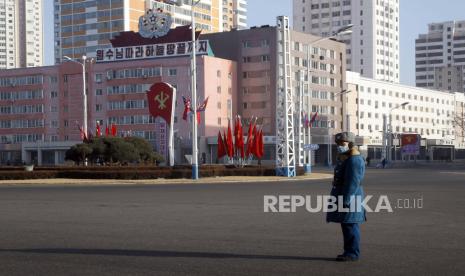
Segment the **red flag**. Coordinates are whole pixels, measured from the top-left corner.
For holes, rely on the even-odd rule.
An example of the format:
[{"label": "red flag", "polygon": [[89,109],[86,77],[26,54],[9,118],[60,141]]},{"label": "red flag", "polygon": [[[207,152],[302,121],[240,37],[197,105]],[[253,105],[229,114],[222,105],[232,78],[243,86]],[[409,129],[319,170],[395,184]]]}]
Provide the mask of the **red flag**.
[{"label": "red flag", "polygon": [[218,146],[217,153],[218,159],[219,159],[226,155],[226,151],[223,139],[221,135],[221,133],[219,130],[218,135]]},{"label": "red flag", "polygon": [[101,130],[100,125],[101,124],[97,123],[96,128],[96,136],[99,137],[101,136]]},{"label": "red flag", "polygon": [[256,124],[255,124],[253,128],[253,139],[251,140],[250,147],[250,154],[257,156],[256,155],[256,147],[258,136],[257,138],[258,134]]},{"label": "red flag", "polygon": [[204,112],[206,109],[208,102],[209,97],[207,97],[203,102],[201,105],[199,105],[196,111],[197,115],[197,121],[199,125],[201,121],[200,112]]},{"label": "red flag", "polygon": [[78,126],[79,131],[80,133],[80,137],[82,141],[86,141],[87,140],[87,136],[85,132],[83,130],[81,126]]},{"label": "red flag", "polygon": [[191,110],[191,103],[190,99],[186,99],[183,95],[182,97],[184,105],[183,118],[182,116],[183,120],[187,120],[187,116],[188,114]]},{"label": "red flag", "polygon": [[311,128],[312,125],[315,121],[317,117],[318,112],[316,112],[312,117],[309,124]]},{"label": "red flag", "polygon": [[254,146],[253,151],[254,155],[258,158],[260,158],[260,131],[262,130],[258,131],[257,132],[254,136]]},{"label": "red flag", "polygon": [[259,137],[258,141],[259,140],[258,144],[259,146],[257,152],[259,156],[260,160],[263,157],[264,153],[264,147],[263,136],[263,132],[261,129],[259,133]]},{"label": "red flag", "polygon": [[203,102],[202,104],[198,106],[197,111],[197,112],[201,112],[205,111],[208,103],[209,97],[207,97]]},{"label": "red flag", "polygon": [[253,142],[253,131],[254,125],[252,121],[250,121],[249,126],[247,140],[247,147],[246,154],[247,158],[251,153],[251,149],[252,147],[251,143]]},{"label": "red flag", "polygon": [[112,136],[116,136],[117,134],[117,130],[116,125],[112,123],[111,126],[111,134]]},{"label": "red flag", "polygon": [[239,147],[239,139],[238,135],[239,129],[239,120],[237,116],[236,117],[234,121],[234,147],[236,155],[238,153],[240,148]]},{"label": "red flag", "polygon": [[105,131],[105,135],[108,136],[109,136],[110,132],[108,125],[107,124]]},{"label": "red flag", "polygon": [[228,119],[228,125],[227,142],[226,140],[227,146],[228,155],[231,159],[232,158],[234,154],[233,143],[233,137],[230,122]]},{"label": "red flag", "polygon": [[242,123],[240,117],[238,117],[239,124],[238,135],[238,146],[240,150],[241,159],[245,157],[244,150],[244,145],[243,130]]}]

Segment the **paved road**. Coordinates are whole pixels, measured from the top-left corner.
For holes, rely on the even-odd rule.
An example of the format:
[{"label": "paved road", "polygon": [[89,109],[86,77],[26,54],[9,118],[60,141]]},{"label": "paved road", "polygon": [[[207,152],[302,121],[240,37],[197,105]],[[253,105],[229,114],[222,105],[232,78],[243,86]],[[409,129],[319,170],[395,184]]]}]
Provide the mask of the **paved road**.
[{"label": "paved road", "polygon": [[364,184],[367,193],[376,196],[386,194],[394,204],[399,199],[415,199],[423,197],[423,209],[394,209],[393,213],[369,214],[368,222],[362,226],[362,260],[357,263],[336,263],[332,259],[341,252],[341,236],[339,225],[325,223],[323,214],[311,214],[303,210],[293,213],[263,213],[263,195],[311,195],[324,194],[329,191],[330,180],[270,183],[224,184],[191,185],[59,187],[0,186],[0,275],[344,275],[465,275],[465,215],[465,172],[422,169],[395,169],[389,170],[369,170]]}]

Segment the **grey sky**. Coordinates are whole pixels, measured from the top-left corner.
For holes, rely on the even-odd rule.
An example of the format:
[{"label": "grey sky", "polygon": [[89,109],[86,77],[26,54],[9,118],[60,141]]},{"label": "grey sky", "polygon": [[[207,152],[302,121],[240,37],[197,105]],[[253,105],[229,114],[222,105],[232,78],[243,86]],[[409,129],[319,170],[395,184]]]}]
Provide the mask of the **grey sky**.
[{"label": "grey sky", "polygon": [[[465,1],[461,0],[400,0],[400,46],[401,50],[400,55],[401,83],[411,85],[415,85],[415,78],[414,41],[418,34],[427,32],[427,23],[454,20],[460,20],[465,19]],[[275,25],[276,16],[281,15],[287,15],[292,19],[292,0],[248,0],[248,22],[249,26],[262,25],[268,24]],[[44,0],[45,7],[44,12],[45,24],[44,29],[45,35],[44,39],[45,57],[46,66],[53,64],[53,0]]]}]

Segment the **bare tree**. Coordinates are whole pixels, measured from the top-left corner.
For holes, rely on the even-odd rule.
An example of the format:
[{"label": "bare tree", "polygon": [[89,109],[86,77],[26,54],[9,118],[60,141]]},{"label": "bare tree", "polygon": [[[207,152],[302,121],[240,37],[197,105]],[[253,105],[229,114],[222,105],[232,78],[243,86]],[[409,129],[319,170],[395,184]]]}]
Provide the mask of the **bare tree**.
[{"label": "bare tree", "polygon": [[465,137],[465,112],[463,104],[462,103],[461,110],[457,110],[457,112],[455,112],[453,119],[453,124],[457,131],[461,132],[456,134],[458,135],[456,136]]}]

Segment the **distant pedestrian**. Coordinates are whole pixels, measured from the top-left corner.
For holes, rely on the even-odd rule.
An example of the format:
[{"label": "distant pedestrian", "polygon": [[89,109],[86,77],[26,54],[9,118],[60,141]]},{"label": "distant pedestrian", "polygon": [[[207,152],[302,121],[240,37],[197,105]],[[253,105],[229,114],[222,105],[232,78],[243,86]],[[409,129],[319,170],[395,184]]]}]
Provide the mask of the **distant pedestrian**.
[{"label": "distant pedestrian", "polygon": [[369,167],[370,165],[371,158],[369,157],[367,157],[366,160],[366,166]]},{"label": "distant pedestrian", "polygon": [[[353,200],[358,197],[363,201],[364,193],[361,183],[364,177],[365,169],[365,163],[360,153],[354,143],[354,134],[350,132],[344,132],[336,135],[336,141],[338,154],[336,166],[334,172],[333,186],[331,192],[331,196],[336,197],[336,206],[341,206],[345,209],[349,208],[349,210],[337,210],[327,213],[327,222],[331,222],[340,223],[342,230],[344,243],[343,254],[337,256],[336,261],[357,261],[360,256],[360,233],[359,224],[366,221],[366,215],[363,207],[351,210],[350,206]],[[337,201],[342,198],[342,205]]]},{"label": "distant pedestrian", "polygon": [[386,158],[383,158],[382,163],[383,170],[385,168],[386,164]]}]

